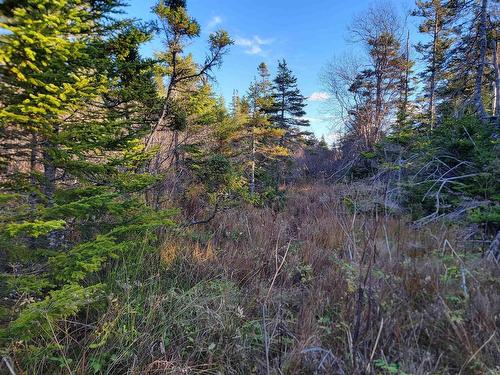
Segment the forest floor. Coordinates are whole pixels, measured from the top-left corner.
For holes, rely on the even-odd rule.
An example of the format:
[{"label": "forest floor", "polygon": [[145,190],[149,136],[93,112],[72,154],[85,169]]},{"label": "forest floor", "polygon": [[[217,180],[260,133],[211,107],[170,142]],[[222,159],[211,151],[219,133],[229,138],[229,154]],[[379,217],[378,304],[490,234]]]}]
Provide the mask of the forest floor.
[{"label": "forest floor", "polygon": [[106,363],[109,372],[124,371],[133,374],[416,374],[499,374],[500,355],[497,321],[500,308],[500,273],[498,267],[483,259],[481,244],[463,240],[467,234],[463,226],[441,223],[418,227],[402,215],[386,212],[383,187],[359,184],[347,186],[308,185],[292,188],[288,194],[285,207],[279,210],[252,207],[228,209],[220,213],[209,224],[185,228],[171,234],[158,255],[140,256],[132,268],[125,263],[111,271],[110,278],[116,285],[116,295],[110,297],[110,307],[95,329],[81,343],[91,348],[80,365],[100,368]]}]

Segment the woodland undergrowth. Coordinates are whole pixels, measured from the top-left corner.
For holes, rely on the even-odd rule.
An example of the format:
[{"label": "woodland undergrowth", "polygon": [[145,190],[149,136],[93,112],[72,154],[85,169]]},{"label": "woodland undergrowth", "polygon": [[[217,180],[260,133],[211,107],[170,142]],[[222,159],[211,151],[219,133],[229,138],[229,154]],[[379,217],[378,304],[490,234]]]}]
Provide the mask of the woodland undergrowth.
[{"label": "woodland undergrowth", "polygon": [[[292,188],[286,198],[286,207],[273,209],[250,207],[224,210],[208,224],[172,229],[158,251],[144,250],[111,264],[99,276],[112,292],[86,310],[51,327],[53,335],[14,352],[13,360],[28,373],[62,373],[85,374],[262,374],[496,374],[500,360],[496,316],[500,308],[498,267],[482,258],[481,242],[462,241],[467,233],[462,226],[441,222],[417,228],[405,217],[385,209],[384,186],[360,184],[334,186],[305,185]],[[58,348],[54,355],[44,357],[43,348]],[[30,356],[21,355],[27,350],[32,351]]]}]

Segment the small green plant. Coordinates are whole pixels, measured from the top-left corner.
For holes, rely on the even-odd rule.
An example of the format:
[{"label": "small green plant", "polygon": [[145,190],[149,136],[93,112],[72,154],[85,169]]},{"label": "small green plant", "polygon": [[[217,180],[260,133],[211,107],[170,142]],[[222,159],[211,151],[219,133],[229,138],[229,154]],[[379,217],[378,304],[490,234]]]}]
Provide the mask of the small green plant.
[{"label": "small green plant", "polygon": [[458,279],[460,276],[460,267],[458,266],[449,266],[451,267],[447,267],[445,273],[440,276],[441,280],[444,282],[449,282],[449,281]]},{"label": "small green plant", "polygon": [[317,320],[318,326],[326,333],[324,334],[330,335],[332,332],[332,320],[331,316],[327,315],[321,315]]},{"label": "small green plant", "polygon": [[382,359],[378,359],[374,361],[374,363],[375,367],[382,370],[387,374],[396,375],[410,375],[400,369],[400,365],[397,363],[388,363],[386,360]]},{"label": "small green plant", "polygon": [[301,283],[305,284],[311,282],[313,278],[313,269],[311,265],[309,264],[302,264],[304,265],[300,265],[297,267],[297,271],[300,275],[300,279]]}]

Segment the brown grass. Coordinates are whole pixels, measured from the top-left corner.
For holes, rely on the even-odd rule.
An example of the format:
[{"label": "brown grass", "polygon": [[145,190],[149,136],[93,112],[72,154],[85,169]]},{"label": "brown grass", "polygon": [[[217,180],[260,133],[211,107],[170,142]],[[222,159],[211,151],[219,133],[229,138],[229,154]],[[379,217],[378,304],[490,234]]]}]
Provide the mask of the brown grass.
[{"label": "brown grass", "polygon": [[[115,278],[118,285],[126,284],[122,291],[118,290],[108,311],[96,324],[95,335],[88,335],[79,344],[88,348],[78,362],[78,373],[90,373],[90,358],[99,358],[106,373],[151,374],[471,374],[498,374],[500,359],[498,328],[500,297],[499,268],[481,258],[481,251],[463,240],[462,227],[443,223],[416,229],[405,217],[386,211],[384,186],[368,186],[360,184],[348,186],[303,186],[290,189],[284,210],[250,207],[227,209],[205,226],[184,228],[172,233],[160,251],[160,256],[119,273]],[[91,349],[90,344],[102,341],[102,336],[110,326],[115,327],[103,345]]]},{"label": "brown grass", "polygon": [[[411,374],[456,373],[483,374],[495,370],[495,364],[500,363],[497,330],[500,301],[499,294],[498,269],[481,260],[479,252],[462,241],[460,227],[441,224],[416,229],[404,218],[383,211],[383,186],[360,187],[303,186],[290,191],[285,209],[280,212],[249,207],[225,212],[205,228],[215,248],[213,259],[194,265],[202,268],[195,273],[203,278],[205,274],[234,282],[242,291],[245,303],[242,308],[246,316],[262,320],[262,309],[266,306],[266,329],[271,331],[276,324],[278,332],[269,332],[269,372],[285,371],[289,373],[369,373],[374,371],[374,361],[378,359],[377,373],[384,373],[382,360]],[[267,372],[266,351],[263,347],[259,358],[253,358],[263,373]],[[286,258],[270,291],[271,282],[286,252]],[[197,243],[194,247],[194,258],[198,257]],[[348,197],[356,207],[346,204]],[[465,290],[462,284],[462,273],[465,278]]]}]

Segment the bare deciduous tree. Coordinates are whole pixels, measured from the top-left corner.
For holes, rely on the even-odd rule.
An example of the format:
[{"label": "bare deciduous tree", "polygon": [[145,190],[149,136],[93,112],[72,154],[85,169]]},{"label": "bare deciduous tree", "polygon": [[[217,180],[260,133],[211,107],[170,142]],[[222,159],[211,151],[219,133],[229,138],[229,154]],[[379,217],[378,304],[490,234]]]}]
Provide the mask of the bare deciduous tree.
[{"label": "bare deciduous tree", "polygon": [[390,120],[394,118],[397,111],[397,101],[400,96],[401,80],[405,78],[408,62],[407,56],[401,50],[401,38],[404,31],[401,19],[390,3],[378,3],[354,18],[350,28],[350,40],[363,46],[366,51],[365,56],[360,58],[346,57],[337,60],[327,66],[322,75],[324,86],[334,99],[333,108],[339,115],[347,132],[352,134],[352,140],[358,143],[363,149],[370,149],[380,137],[384,129],[389,126]]}]

